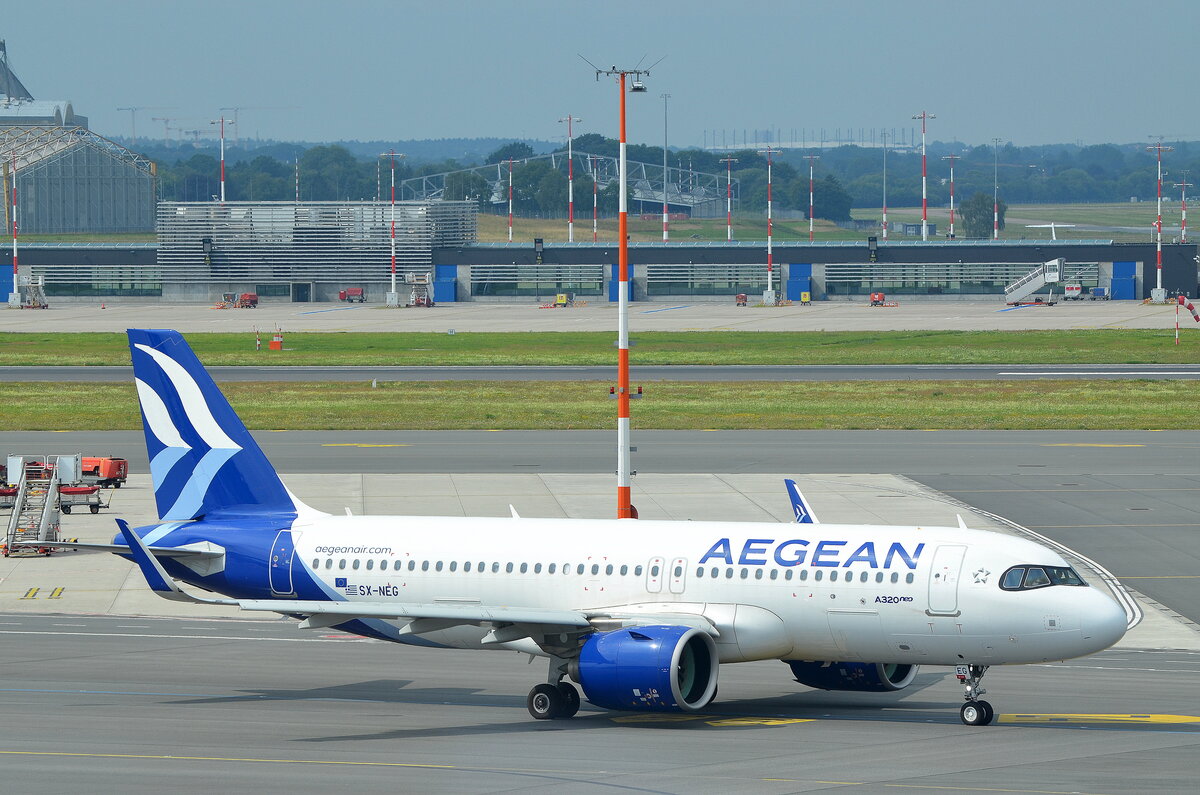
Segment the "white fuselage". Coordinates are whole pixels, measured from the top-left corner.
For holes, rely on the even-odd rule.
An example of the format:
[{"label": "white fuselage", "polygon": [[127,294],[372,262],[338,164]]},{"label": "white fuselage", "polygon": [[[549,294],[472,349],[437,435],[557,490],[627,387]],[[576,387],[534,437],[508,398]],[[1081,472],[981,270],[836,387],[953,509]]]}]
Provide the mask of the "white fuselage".
[{"label": "white fuselage", "polygon": [[[309,570],[329,598],[353,603],[454,604],[589,610],[611,609],[622,614],[700,614],[715,624],[720,662],[772,659],[828,660],[946,665],[1025,663],[1072,658],[1107,648],[1124,634],[1126,616],[1111,598],[1092,587],[1058,586],[1010,592],[999,588],[1000,575],[1015,565],[1068,566],[1057,553],[1027,540],[991,532],[958,528],[844,525],[435,517],[329,517],[294,524],[294,566]],[[490,628],[460,625],[421,633],[424,639],[456,648],[504,648],[539,653],[532,642],[482,644]],[[409,622],[402,619],[372,624],[393,635]]]}]

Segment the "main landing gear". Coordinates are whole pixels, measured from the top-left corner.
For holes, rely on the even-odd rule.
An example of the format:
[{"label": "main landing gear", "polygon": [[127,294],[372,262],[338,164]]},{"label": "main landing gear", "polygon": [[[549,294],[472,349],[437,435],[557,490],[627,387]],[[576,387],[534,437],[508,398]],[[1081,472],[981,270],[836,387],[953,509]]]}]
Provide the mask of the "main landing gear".
[{"label": "main landing gear", "polygon": [[581,701],[578,689],[570,683],[564,680],[569,662],[565,658],[552,657],[546,682],[535,685],[530,691],[527,697],[527,708],[532,717],[539,720],[571,718],[579,711]]},{"label": "main landing gear", "polygon": [[965,665],[957,665],[956,670],[956,676],[963,685],[964,689],[964,697],[966,701],[960,709],[960,718],[965,725],[982,726],[990,724],[994,717],[994,709],[990,703],[979,699],[986,691],[978,685],[989,666]]},{"label": "main landing gear", "polygon": [[569,682],[561,681],[556,684],[542,683],[533,687],[527,697],[527,707],[531,716],[538,720],[553,719],[563,719],[573,717],[579,710],[581,701],[578,689]]}]

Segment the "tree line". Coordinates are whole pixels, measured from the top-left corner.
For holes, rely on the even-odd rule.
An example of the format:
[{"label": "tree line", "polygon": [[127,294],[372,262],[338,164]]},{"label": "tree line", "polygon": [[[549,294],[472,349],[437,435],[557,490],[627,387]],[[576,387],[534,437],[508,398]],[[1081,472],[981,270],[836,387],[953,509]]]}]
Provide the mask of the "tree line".
[{"label": "tree line", "polygon": [[[928,147],[928,194],[930,205],[945,206],[950,194],[948,155],[954,155],[954,190],[960,206],[978,194],[977,204],[990,210],[994,190],[1005,204],[1111,202],[1154,199],[1157,176],[1154,154],[1137,145],[971,146],[936,142]],[[387,158],[358,157],[342,145],[306,147],[279,145],[252,158],[226,162],[226,195],[229,200],[294,200],[298,159],[300,199],[305,200],[388,200],[392,172]],[[879,208],[883,203],[884,150],[845,146],[815,152],[813,193],[816,218],[849,221],[853,208]],[[560,158],[556,168],[547,160],[527,160],[536,153],[527,142],[514,142],[498,147],[483,160],[497,165],[513,159],[513,205],[518,214],[557,216],[567,212],[567,169]],[[740,187],[739,208],[744,212],[762,212],[767,202],[767,160],[759,151],[712,152],[700,149],[681,149],[668,151],[669,163],[698,171],[725,175],[724,157],[734,157],[733,174]],[[219,160],[209,151],[197,151],[188,157],[158,164],[159,198],[180,201],[206,201],[220,193]],[[777,210],[807,212],[809,204],[809,165],[804,152],[790,150],[772,155],[772,204]],[[887,152],[887,202],[892,207],[921,204],[921,152],[892,150]],[[445,181],[445,198],[476,200],[485,211],[507,211],[507,187],[504,166],[500,166],[502,186],[495,192],[493,181],[474,173],[450,174]],[[1178,143],[1165,160],[1164,192],[1176,197],[1185,170],[1200,175],[1200,144]],[[453,159],[419,162],[396,160],[395,180],[454,171],[478,164]],[[618,141],[594,133],[575,138],[574,151],[617,157]],[[574,188],[577,214],[585,214],[592,190],[591,176],[576,168]],[[627,147],[629,160],[661,164],[663,148],[633,143]],[[607,217],[618,211],[617,185],[613,183],[598,190],[598,205]]]}]

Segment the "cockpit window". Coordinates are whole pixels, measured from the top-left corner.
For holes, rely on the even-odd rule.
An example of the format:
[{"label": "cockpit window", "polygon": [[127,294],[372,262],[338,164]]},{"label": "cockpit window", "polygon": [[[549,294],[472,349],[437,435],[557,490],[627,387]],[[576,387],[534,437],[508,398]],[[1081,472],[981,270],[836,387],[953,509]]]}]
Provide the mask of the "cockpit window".
[{"label": "cockpit window", "polygon": [[1062,567],[1022,565],[1010,568],[1002,576],[1000,580],[1001,589],[1010,591],[1035,589],[1051,586],[1086,586],[1086,584],[1072,568]]},{"label": "cockpit window", "polygon": [[1035,588],[1050,585],[1050,580],[1043,568],[1037,567],[1032,567],[1027,570],[1023,584],[1025,588]]}]

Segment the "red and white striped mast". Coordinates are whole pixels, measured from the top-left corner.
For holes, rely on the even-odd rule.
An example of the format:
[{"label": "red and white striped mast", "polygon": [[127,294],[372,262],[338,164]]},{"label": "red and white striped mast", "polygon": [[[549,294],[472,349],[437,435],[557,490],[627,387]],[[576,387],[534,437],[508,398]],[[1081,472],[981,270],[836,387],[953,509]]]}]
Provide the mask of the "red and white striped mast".
[{"label": "red and white striped mast", "polygon": [[11,184],[11,215],[13,244],[12,249],[12,292],[19,297],[18,276],[18,231],[17,208],[16,158],[14,153],[11,158],[10,174]]},{"label": "red and white striped mast", "polygon": [[807,155],[806,158],[809,162],[810,168],[809,193],[810,202],[809,205],[809,243],[813,242],[814,238],[814,230],[813,226],[814,222],[814,163],[816,159],[820,159],[820,155]]},{"label": "red and white striped mast", "polygon": [[664,102],[664,133],[663,156],[663,213],[662,217],[663,227],[663,242],[668,241],[669,237],[668,183],[669,185],[668,175],[669,171],[667,157],[668,140],[667,133],[667,113],[668,101],[672,96],[668,93],[663,93],[661,96]]},{"label": "red and white striped mast", "polygon": [[510,157],[508,161],[508,242],[512,243],[513,237],[513,192],[512,177],[513,159]]},{"label": "red and white striped mast", "polygon": [[640,78],[649,74],[649,69],[619,69],[615,66],[607,70],[596,69],[596,78],[605,75],[618,77],[619,97],[619,157],[618,278],[618,380],[616,391],[618,410],[617,433],[617,518],[638,518],[631,500],[630,435],[629,342],[628,316],[629,306],[628,233],[626,133],[626,75],[633,75],[630,92],[644,93],[646,89]]},{"label": "red and white striped mast", "polygon": [[573,242],[573,225],[574,213],[573,190],[573,151],[572,147],[573,139],[573,121],[580,121],[582,120],[569,114],[567,117],[558,119],[559,123],[567,122],[568,128],[568,242]]},{"label": "red and white striped mast", "polygon": [[[390,163],[390,180],[391,184],[390,199],[390,252],[391,256],[390,279],[390,290],[388,296],[388,306],[399,306],[396,278],[397,273],[396,264],[396,240],[395,211],[396,205],[395,162],[397,155],[393,149],[387,153],[381,154],[380,157],[389,157]],[[404,158],[405,154],[400,154],[399,158]]]},{"label": "red and white striped mast", "polygon": [[736,158],[728,157],[718,161],[727,163],[727,241],[733,241],[732,232],[731,195],[731,164],[738,161]]},{"label": "red and white striped mast", "polygon": [[993,240],[998,240],[998,148],[1002,138],[993,138],[994,150],[994,221]]},{"label": "red and white striped mast", "polygon": [[881,133],[881,139],[883,147],[883,195],[882,218],[882,234],[883,242],[887,243],[888,237],[887,204],[887,133],[886,130]]},{"label": "red and white striped mast", "polygon": [[1181,231],[1180,242],[1186,244],[1187,242],[1187,236],[1186,213],[1187,209],[1186,200],[1186,188],[1192,186],[1187,180],[1187,176],[1190,170],[1182,170],[1183,177],[1183,181],[1179,183],[1174,183],[1174,187],[1181,187]]},{"label": "red and white striped mast", "polygon": [[950,162],[950,209],[949,232],[949,239],[955,239],[955,207],[954,202],[955,194],[954,171],[954,162],[961,157],[954,154],[950,154],[941,158]]},{"label": "red and white striped mast", "polygon": [[922,128],[921,132],[922,138],[922,240],[927,242],[928,236],[927,203],[927,169],[926,146],[926,123],[927,119],[932,119],[937,117],[923,110],[920,114],[911,116],[914,119],[920,119],[922,122]]},{"label": "red and white striped mast", "polygon": [[596,159],[594,155],[589,155],[589,159],[591,164],[593,191],[593,242],[597,242],[598,238],[598,195],[597,178]]},{"label": "red and white striped mast", "polygon": [[[225,182],[226,182],[225,169],[225,125],[227,121],[223,115],[219,119],[210,121],[210,124],[219,124],[220,136],[220,202],[224,203],[226,199]],[[231,119],[228,124],[235,124]]]},{"label": "red and white striped mast", "polygon": [[1162,153],[1172,151],[1174,147],[1162,145],[1161,136],[1158,144],[1147,147],[1147,151],[1157,151],[1157,182],[1156,257],[1156,289],[1162,289],[1162,176]]},{"label": "red and white striped mast", "polygon": [[773,277],[773,253],[772,249],[773,231],[772,184],[772,153],[780,151],[769,146],[764,150],[758,150],[758,154],[766,154],[768,167],[767,198],[767,287],[764,296],[764,303],[774,304]]}]

